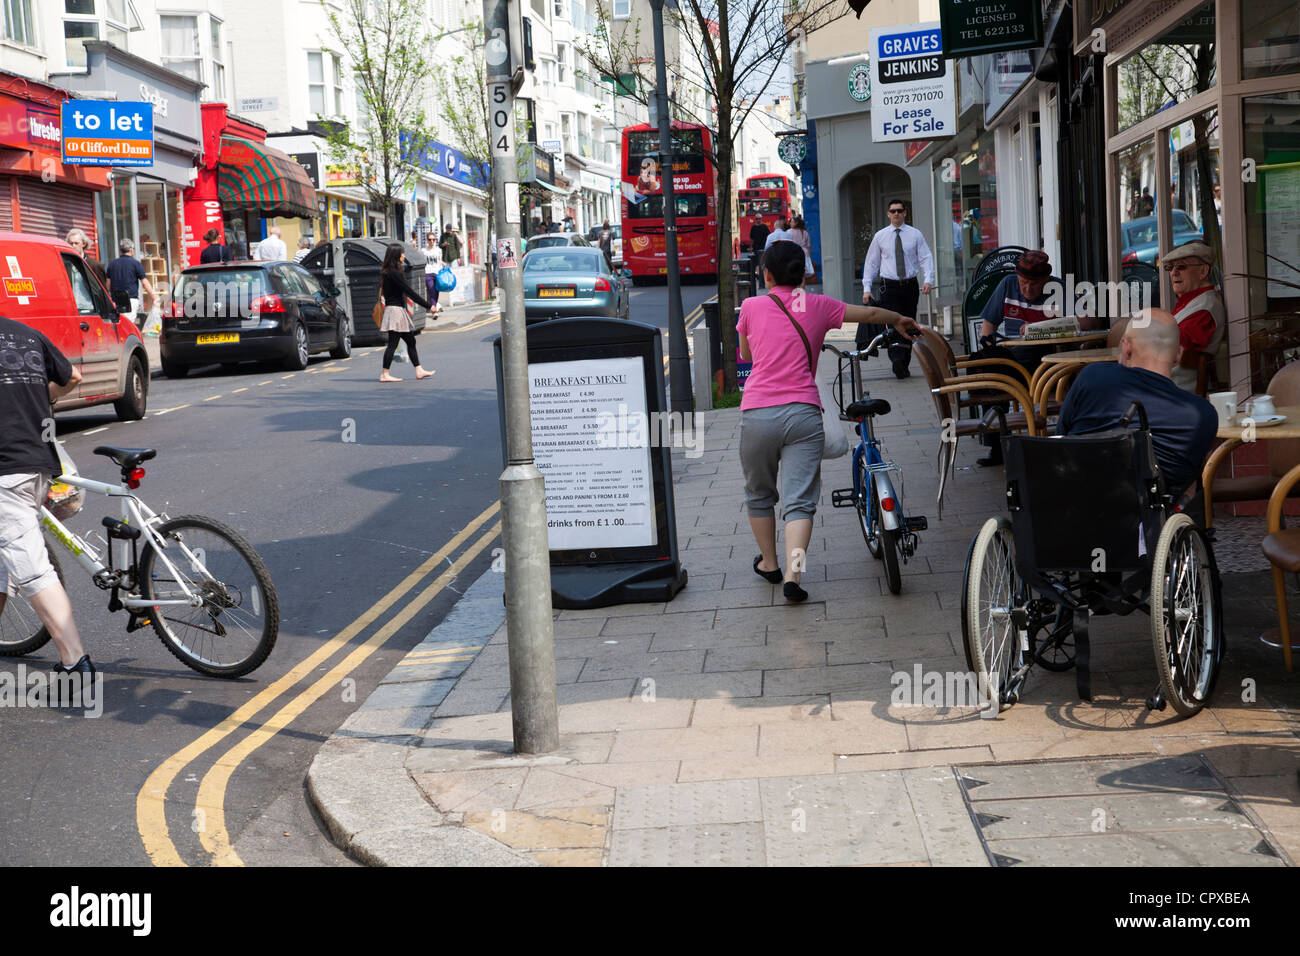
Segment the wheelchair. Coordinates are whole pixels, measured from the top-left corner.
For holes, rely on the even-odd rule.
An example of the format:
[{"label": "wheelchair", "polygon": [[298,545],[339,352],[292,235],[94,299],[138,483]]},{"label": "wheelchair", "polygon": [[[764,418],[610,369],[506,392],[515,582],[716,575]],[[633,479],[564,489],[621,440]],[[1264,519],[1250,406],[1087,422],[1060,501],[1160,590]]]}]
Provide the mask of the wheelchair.
[{"label": "wheelchair", "polygon": [[[1128,614],[1141,609],[1149,614],[1151,640],[1159,683],[1145,704],[1149,710],[1164,710],[1167,703],[1183,718],[1199,713],[1212,692],[1224,651],[1220,580],[1208,536],[1165,490],[1144,409],[1134,402],[1116,429],[1087,435],[1043,437],[1003,434],[1008,516],[989,517],[975,537],[967,555],[961,611],[965,653],[986,705],[1004,709],[1019,701],[1034,663],[1054,672],[1075,668],[1079,698],[1091,701],[1089,622],[1091,614]],[[1136,413],[1140,427],[1129,428]]]}]

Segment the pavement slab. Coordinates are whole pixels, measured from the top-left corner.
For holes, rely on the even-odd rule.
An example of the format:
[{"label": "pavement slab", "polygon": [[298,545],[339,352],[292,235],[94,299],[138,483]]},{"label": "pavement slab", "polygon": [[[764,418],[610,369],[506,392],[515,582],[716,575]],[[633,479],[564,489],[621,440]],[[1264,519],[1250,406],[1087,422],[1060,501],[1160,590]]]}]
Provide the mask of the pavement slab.
[{"label": "pavement slab", "polygon": [[336,733],[313,763],[308,790],[338,843],[360,862],[556,866],[967,865],[1292,866],[1300,854],[1300,687],[1255,636],[1272,623],[1271,581],[1266,570],[1224,576],[1229,654],[1211,705],[1190,720],[1144,708],[1157,681],[1145,616],[1099,618],[1094,628],[1093,701],[1078,700],[1074,674],[1034,669],[1017,704],[991,716],[961,702],[898,697],[899,687],[931,672],[953,687],[967,674],[960,611],[966,552],[983,521],[1003,508],[1002,473],[972,466],[982,449],[962,442],[942,521],[934,513],[934,407],[920,379],[899,382],[869,369],[869,385],[895,406],[885,443],[909,472],[908,497],[932,520],[895,596],[884,591],[882,563],[868,556],[854,515],[829,508],[829,489],[842,482],[843,461],[827,462],[804,582],[812,599],[796,606],[754,576],[738,456],[739,412],[725,409],[709,415],[703,460],[674,457],[678,533],[689,585],[674,601],[555,612],[554,623],[561,747],[551,754],[513,754],[503,575],[489,572]]}]

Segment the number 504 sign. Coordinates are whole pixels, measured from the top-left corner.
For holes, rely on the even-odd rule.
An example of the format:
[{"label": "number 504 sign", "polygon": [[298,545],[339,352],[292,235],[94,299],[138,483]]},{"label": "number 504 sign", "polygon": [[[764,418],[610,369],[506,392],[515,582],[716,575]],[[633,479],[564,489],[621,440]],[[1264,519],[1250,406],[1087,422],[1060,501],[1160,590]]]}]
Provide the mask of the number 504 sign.
[{"label": "number 504 sign", "polygon": [[514,152],[513,135],[513,99],[510,93],[509,83],[494,83],[489,86],[490,112],[491,150],[492,155],[508,156]]}]

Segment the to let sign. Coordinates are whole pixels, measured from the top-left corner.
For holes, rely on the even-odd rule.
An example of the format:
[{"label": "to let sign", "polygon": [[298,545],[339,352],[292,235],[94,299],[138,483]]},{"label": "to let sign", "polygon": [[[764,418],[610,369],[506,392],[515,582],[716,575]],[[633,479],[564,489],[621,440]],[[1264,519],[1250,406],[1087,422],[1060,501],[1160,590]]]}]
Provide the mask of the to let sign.
[{"label": "to let sign", "polygon": [[103,166],[152,166],[154,162],[154,108],[152,103],[84,100],[65,100],[62,105],[62,154],[64,164]]},{"label": "to let sign", "polygon": [[1034,48],[1042,45],[1042,0],[940,0],[943,49],[946,56],[957,57]]}]

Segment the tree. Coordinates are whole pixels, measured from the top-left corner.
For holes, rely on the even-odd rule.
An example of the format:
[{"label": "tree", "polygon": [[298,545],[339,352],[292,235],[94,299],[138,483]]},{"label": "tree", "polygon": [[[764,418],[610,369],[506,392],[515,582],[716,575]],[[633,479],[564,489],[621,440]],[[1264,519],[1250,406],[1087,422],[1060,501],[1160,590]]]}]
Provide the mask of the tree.
[{"label": "tree", "polygon": [[433,72],[432,46],[425,22],[424,0],[335,0],[339,9],[322,1],[330,24],[331,38],[339,49],[348,51],[357,96],[358,120],[354,127],[340,122],[328,124],[328,138],[332,158],[363,169],[362,179],[371,206],[382,208],[389,233],[394,232],[390,212],[394,195],[404,194],[414,180],[416,163],[432,140],[424,107]]},{"label": "tree", "polygon": [[[719,315],[729,317],[734,310],[734,288],[725,278],[731,257],[732,224],[731,219],[732,169],[735,146],[747,118],[770,87],[795,41],[837,20],[849,11],[843,0],[679,0],[675,8],[664,6],[665,29],[674,29],[683,40],[706,96],[706,107],[694,110],[684,106],[680,95],[673,110],[677,117],[711,126],[715,120],[706,114],[710,105],[716,110],[716,134],[711,157],[718,183],[717,212],[718,221]],[[655,87],[654,62],[640,49],[641,33],[639,22],[620,32],[611,26],[605,1],[599,4],[599,24],[592,42],[577,45],[584,59],[602,79],[633,74],[639,78],[633,97],[647,104]],[[734,327],[726,320],[721,322],[725,389],[736,388]],[[680,79],[693,72],[679,66],[673,72]],[[733,35],[732,23],[740,25]]]}]

